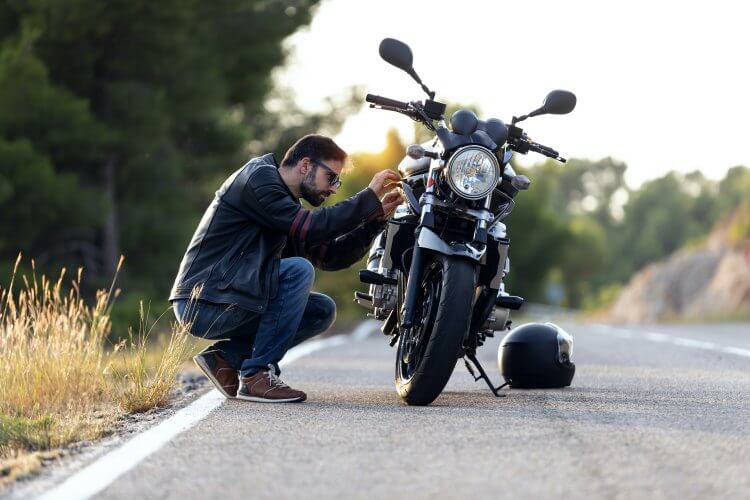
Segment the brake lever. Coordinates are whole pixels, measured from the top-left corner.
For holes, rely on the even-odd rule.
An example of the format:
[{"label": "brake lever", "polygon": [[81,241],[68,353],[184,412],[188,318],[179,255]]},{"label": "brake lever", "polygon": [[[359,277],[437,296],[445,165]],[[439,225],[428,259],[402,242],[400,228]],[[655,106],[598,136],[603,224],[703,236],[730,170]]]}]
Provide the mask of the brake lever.
[{"label": "brake lever", "polygon": [[413,110],[405,110],[395,107],[390,106],[373,104],[371,103],[369,107],[371,108],[384,110],[389,111],[397,112],[397,113],[405,115],[413,120],[421,122],[421,116]]},{"label": "brake lever", "polygon": [[425,125],[429,129],[433,132],[437,132],[433,124],[432,120],[427,114],[421,102],[417,101],[418,102],[411,102],[410,104],[419,115],[421,119],[417,121],[419,121]]}]

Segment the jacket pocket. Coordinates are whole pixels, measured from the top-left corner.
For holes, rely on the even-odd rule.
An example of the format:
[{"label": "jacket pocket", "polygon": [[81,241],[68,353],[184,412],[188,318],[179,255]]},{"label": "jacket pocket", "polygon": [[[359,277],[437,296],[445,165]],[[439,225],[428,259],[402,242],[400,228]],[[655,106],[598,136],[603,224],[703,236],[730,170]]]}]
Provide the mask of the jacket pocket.
[{"label": "jacket pocket", "polygon": [[222,274],[219,280],[218,285],[220,289],[226,289],[231,283],[237,272],[238,267],[240,267],[245,251],[243,250],[237,254],[232,257],[226,268]]},{"label": "jacket pocket", "polygon": [[[217,288],[222,291],[228,290],[238,293],[251,300],[264,300],[268,297],[267,278],[268,270],[264,273],[262,267],[258,265],[252,253],[246,253],[227,275],[226,279],[218,283]],[[271,269],[270,265],[265,269]]]}]

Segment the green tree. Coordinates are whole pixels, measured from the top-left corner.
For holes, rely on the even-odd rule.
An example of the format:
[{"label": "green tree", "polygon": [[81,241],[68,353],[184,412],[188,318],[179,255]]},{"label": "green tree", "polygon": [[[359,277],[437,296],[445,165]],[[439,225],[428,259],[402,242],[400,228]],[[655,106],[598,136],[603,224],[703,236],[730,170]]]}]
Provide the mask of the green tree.
[{"label": "green tree", "polygon": [[719,182],[718,189],[718,199],[719,209],[721,213],[726,213],[744,202],[750,201],[750,168],[742,166],[736,166],[729,169],[724,178]]},{"label": "green tree", "polygon": [[585,300],[594,290],[593,278],[602,271],[608,251],[604,231],[601,225],[592,217],[581,216],[571,220],[567,226],[568,237],[561,246],[557,264],[564,287],[565,295],[564,305],[571,308],[578,308],[582,306]]},{"label": "green tree", "polygon": [[0,233],[4,235],[0,240],[0,257],[7,259],[2,271],[7,271],[20,249],[35,257],[40,266],[54,260],[57,265],[85,264],[96,269],[97,252],[92,240],[96,229],[103,221],[101,215],[106,208],[106,201],[100,193],[76,174],[75,167],[86,157],[100,157],[105,141],[105,134],[90,112],[85,101],[50,82],[46,68],[33,51],[34,33],[25,29],[17,38],[6,42],[0,51],[0,170]]},{"label": "green tree", "polygon": [[[535,188],[534,182],[530,190],[518,193],[514,210],[506,220],[510,242],[509,256],[511,265],[511,270],[506,282],[508,292],[519,295],[531,300],[544,301],[544,287],[552,269],[559,265],[560,251],[568,242],[570,238],[565,222],[547,203],[544,190]],[[534,179],[534,171],[524,172]],[[521,169],[516,170],[521,173]]]},{"label": "green tree", "polygon": [[612,202],[616,192],[627,190],[623,177],[627,167],[623,163],[608,157],[595,161],[573,158],[563,165],[550,159],[534,167],[535,184],[533,189],[544,189],[548,202],[554,211],[568,217],[591,216],[603,227],[611,227],[614,218]]},{"label": "green tree", "polygon": [[512,271],[508,281],[510,290],[537,301],[546,301],[545,289],[553,275],[558,276],[565,293],[563,303],[570,307],[579,307],[594,285],[593,281],[603,269],[609,254],[604,243],[613,221],[611,201],[614,193],[625,188],[623,177],[626,165],[609,158],[596,161],[572,159],[563,165],[550,159],[526,169],[516,168],[519,173],[525,173],[532,181],[530,189],[516,196],[516,208],[507,221],[511,240],[510,254]]},{"label": "green tree", "polygon": [[[211,182],[237,168],[245,160],[253,133],[272,151],[281,109],[273,120],[263,105],[272,88],[271,70],[285,61],[282,40],[310,20],[316,0],[273,2],[258,0],[167,0],[156,2],[141,0],[39,0],[31,2],[0,0],[0,205],[2,234],[11,234],[19,220],[33,220],[18,238],[2,238],[0,259],[10,260],[21,249],[59,267],[60,262],[84,266],[97,286],[110,280],[120,253],[127,255],[125,281],[163,296],[198,217],[207,204],[206,192],[215,189]],[[251,125],[265,123],[262,133]]]},{"label": "green tree", "polygon": [[692,199],[684,190],[679,176],[673,172],[663,177],[644,183],[640,189],[632,193],[624,208],[624,219],[618,229],[617,237],[614,243],[614,252],[617,257],[612,277],[619,281],[627,280],[631,274],[646,264],[665,257],[679,248],[693,232],[691,216]]}]

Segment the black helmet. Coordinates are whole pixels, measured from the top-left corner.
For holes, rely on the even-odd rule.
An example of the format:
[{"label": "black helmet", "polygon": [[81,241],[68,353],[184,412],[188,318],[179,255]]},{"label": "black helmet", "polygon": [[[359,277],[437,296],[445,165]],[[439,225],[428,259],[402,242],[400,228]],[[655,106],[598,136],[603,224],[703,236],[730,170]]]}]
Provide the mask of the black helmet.
[{"label": "black helmet", "polygon": [[572,336],[554,323],[529,323],[514,329],[503,338],[498,351],[498,365],[501,373],[507,383],[514,388],[548,388],[570,386],[575,372],[575,366],[571,361],[573,345]]}]

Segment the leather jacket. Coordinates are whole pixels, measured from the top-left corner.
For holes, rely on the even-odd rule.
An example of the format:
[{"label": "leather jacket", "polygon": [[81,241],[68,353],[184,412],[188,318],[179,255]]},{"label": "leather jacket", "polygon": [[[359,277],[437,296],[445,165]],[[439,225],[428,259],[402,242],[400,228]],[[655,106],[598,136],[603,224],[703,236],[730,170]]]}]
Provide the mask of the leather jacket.
[{"label": "leather jacket", "polygon": [[194,289],[200,290],[196,298],[218,303],[234,304],[245,309],[260,313],[265,312],[270,297],[274,297],[278,288],[278,273],[280,257],[303,256],[323,270],[343,269],[358,261],[367,251],[372,240],[385,227],[385,221],[375,220],[383,214],[382,206],[375,192],[368,188],[335,205],[310,211],[304,208],[282,180],[273,154],[267,154],[251,160],[235,172],[222,184],[202,218],[183,258],[168,300],[189,299]]}]

